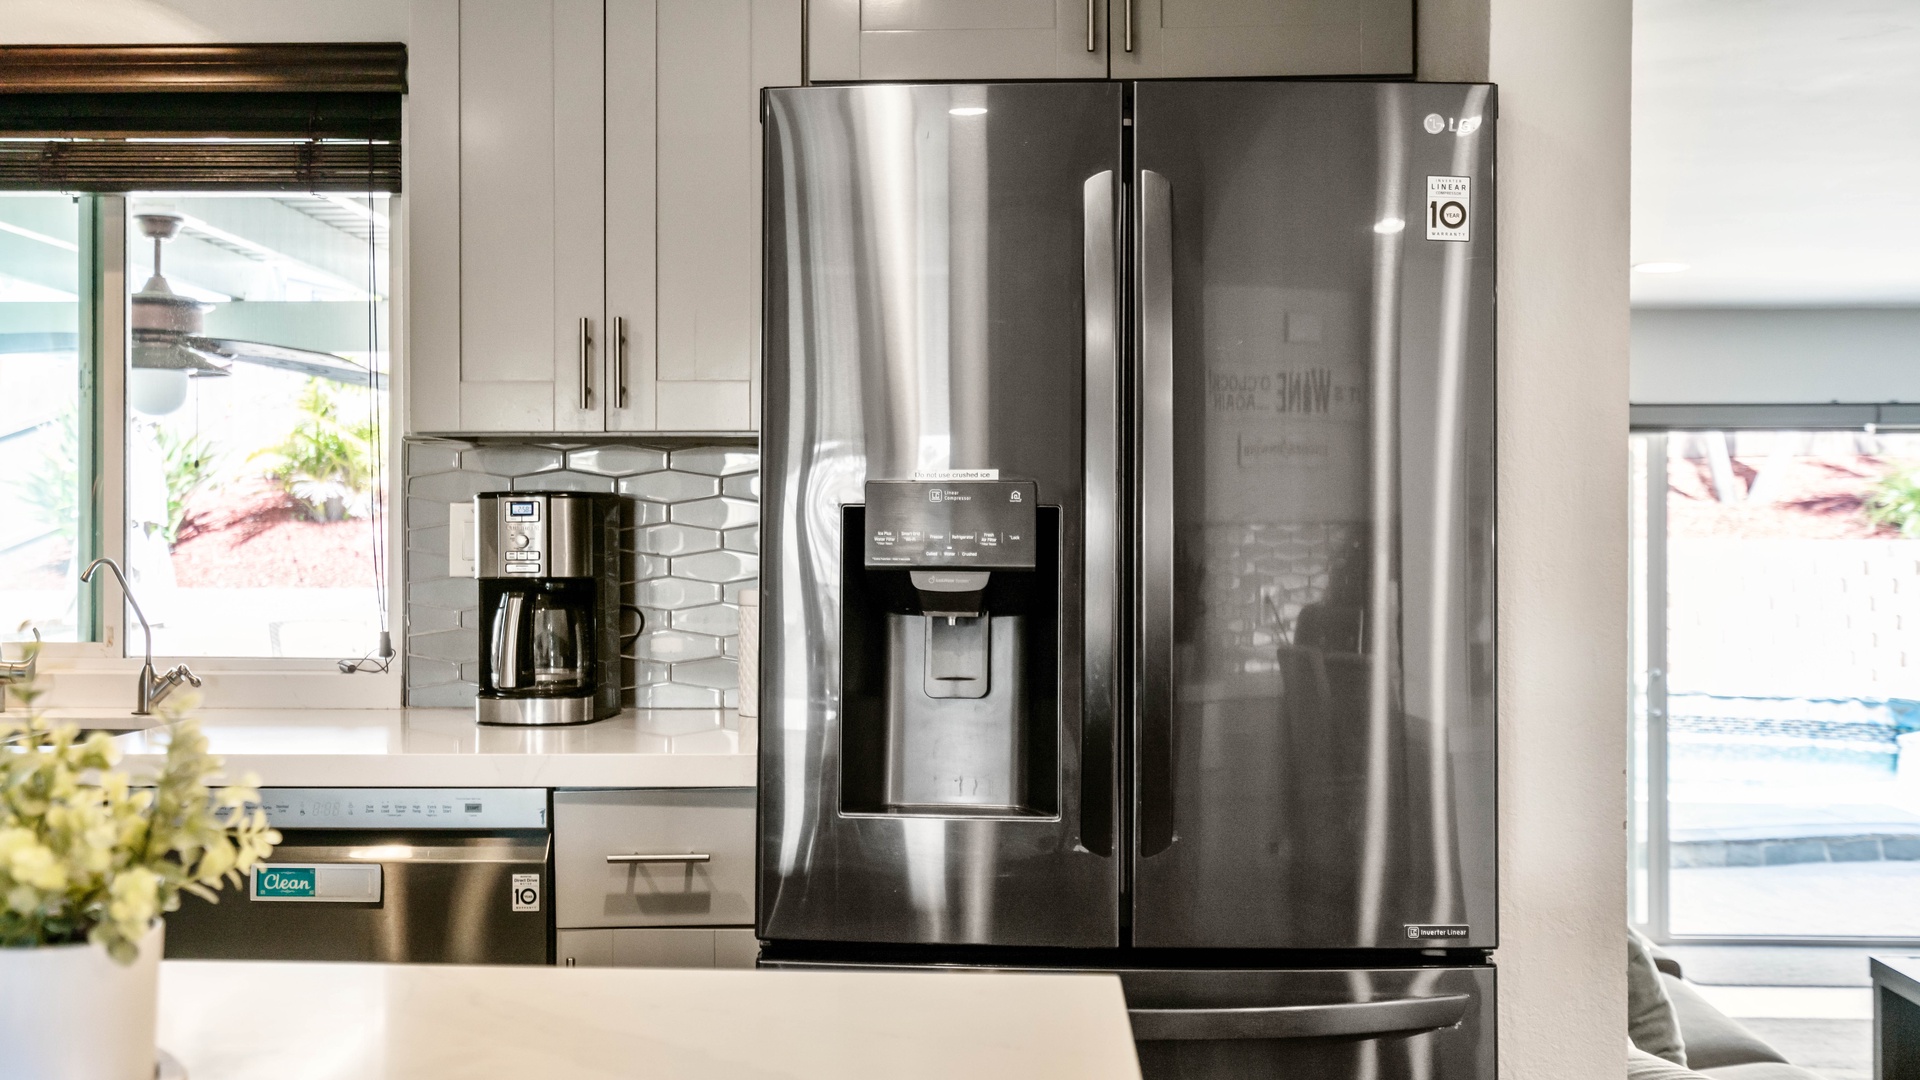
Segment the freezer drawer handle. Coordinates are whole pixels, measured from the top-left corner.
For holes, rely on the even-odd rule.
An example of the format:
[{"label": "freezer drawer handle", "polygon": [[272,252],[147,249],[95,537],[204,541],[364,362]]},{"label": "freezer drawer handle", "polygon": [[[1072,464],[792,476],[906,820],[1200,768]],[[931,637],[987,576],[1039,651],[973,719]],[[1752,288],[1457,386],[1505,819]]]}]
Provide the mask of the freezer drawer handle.
[{"label": "freezer drawer handle", "polygon": [[709,863],[712,858],[711,853],[688,852],[690,853],[654,853],[610,854],[605,857],[608,864],[653,864],[676,863]]},{"label": "freezer drawer handle", "polygon": [[1290,1039],[1347,1036],[1374,1037],[1417,1033],[1453,1027],[1464,1018],[1470,999],[1468,994],[1332,1004],[1236,1008],[1163,1009],[1129,1009],[1135,1041]]}]

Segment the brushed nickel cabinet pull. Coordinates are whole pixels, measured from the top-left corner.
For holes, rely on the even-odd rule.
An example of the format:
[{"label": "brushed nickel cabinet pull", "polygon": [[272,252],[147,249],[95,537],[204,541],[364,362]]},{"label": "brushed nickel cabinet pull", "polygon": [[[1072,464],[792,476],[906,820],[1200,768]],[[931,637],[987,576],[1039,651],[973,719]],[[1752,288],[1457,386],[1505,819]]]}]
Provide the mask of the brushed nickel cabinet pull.
[{"label": "brushed nickel cabinet pull", "polygon": [[628,407],[628,337],[625,317],[615,317],[613,321],[613,332],[616,366],[616,397],[615,408],[624,409]]},{"label": "brushed nickel cabinet pull", "polygon": [[591,361],[593,342],[592,321],[590,317],[582,317],[579,321],[580,407],[583,412],[593,408],[593,397],[591,375]]}]

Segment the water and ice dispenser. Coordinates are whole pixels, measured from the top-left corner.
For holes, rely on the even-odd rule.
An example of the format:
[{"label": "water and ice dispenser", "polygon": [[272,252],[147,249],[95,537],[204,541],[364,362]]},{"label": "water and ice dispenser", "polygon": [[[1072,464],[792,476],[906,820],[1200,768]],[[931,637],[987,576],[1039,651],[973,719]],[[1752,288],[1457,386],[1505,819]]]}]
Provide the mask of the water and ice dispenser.
[{"label": "water and ice dispenser", "polygon": [[1029,481],[965,480],[961,481],[868,481],[864,506],[844,507],[842,676],[843,812],[948,816],[1049,815],[1057,812],[1059,735],[1058,638],[1059,580],[1058,508],[1038,506],[1037,485]]}]

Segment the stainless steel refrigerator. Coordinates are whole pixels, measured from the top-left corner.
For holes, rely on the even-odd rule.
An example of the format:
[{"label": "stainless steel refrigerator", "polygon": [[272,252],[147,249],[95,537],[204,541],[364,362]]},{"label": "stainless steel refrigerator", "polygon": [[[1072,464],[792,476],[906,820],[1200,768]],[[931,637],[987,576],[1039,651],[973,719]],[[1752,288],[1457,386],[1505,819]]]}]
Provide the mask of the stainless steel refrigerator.
[{"label": "stainless steel refrigerator", "polygon": [[1495,821],[1494,688],[1494,87],[1464,83],[1194,82],[835,86],[768,91],[765,103],[765,321],[758,927],[766,965],[873,964],[1120,971],[1148,1077],[1299,1076],[1461,1080],[1494,1076]]}]

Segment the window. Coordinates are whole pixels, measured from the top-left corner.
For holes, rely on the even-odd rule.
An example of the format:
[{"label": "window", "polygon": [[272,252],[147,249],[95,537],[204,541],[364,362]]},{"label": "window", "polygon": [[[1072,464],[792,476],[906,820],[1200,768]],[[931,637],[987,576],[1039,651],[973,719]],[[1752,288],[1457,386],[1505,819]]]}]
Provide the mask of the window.
[{"label": "window", "polygon": [[127,258],[133,332],[126,387],[126,562],[162,652],[182,656],[346,657],[363,655],[377,641],[383,608],[384,502],[382,439],[387,414],[387,197],[299,195],[135,196],[129,199]]},{"label": "window", "polygon": [[[0,631],[31,623],[48,641],[119,640],[139,654],[138,622],[124,615],[110,580],[82,587],[77,575],[96,554],[121,556],[161,656],[317,660],[317,670],[373,652],[387,621],[390,281],[388,196],[159,192],[127,195],[0,194],[0,553]],[[111,297],[90,311],[89,296]]]},{"label": "window", "polygon": [[20,626],[35,626],[48,641],[77,641],[91,636],[73,580],[92,550],[91,539],[82,535],[92,522],[83,505],[91,465],[82,393],[81,336],[82,313],[81,200],[61,194],[0,193],[0,634],[11,640]]}]

